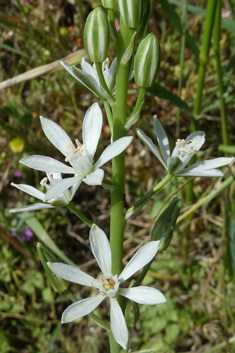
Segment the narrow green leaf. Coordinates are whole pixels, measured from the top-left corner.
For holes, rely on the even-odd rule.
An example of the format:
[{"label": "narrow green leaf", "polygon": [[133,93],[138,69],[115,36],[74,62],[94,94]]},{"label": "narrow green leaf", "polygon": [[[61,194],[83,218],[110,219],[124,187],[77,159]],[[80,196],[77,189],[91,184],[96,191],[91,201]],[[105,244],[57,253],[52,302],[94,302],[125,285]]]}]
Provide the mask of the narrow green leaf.
[{"label": "narrow green leaf", "polygon": [[[224,18],[221,19],[221,27],[232,32],[235,32],[235,20],[231,20]],[[206,16],[206,10],[196,6],[192,5],[188,5],[188,11],[195,13],[205,18]],[[182,8],[183,4],[181,1],[177,0],[168,0],[170,3],[178,6]],[[159,0],[162,1],[167,1],[165,0]]]},{"label": "narrow green leaf", "polygon": [[222,144],[218,146],[218,150],[222,152],[230,154],[235,155],[235,146],[231,146],[223,145]]},{"label": "narrow green leaf", "polygon": [[235,223],[232,214],[228,197],[226,194],[225,201],[225,215],[226,219],[225,226],[225,234],[227,243],[226,246],[226,264],[230,277],[233,278],[235,274],[235,245],[234,241],[235,233]]},{"label": "narrow green leaf", "polygon": [[193,116],[193,112],[191,108],[189,107],[187,103],[182,100],[176,95],[162,86],[158,83],[155,83],[152,87],[147,90],[153,95],[165,100],[169,101],[169,103],[183,110],[191,116]]},{"label": "narrow green leaf", "polygon": [[63,261],[73,266],[77,265],[67,257],[57,246],[47,233],[46,231],[38,220],[32,214],[28,212],[24,212],[19,216],[23,222],[27,224],[35,234],[42,243],[43,243]]},{"label": "narrow green leaf", "polygon": [[29,58],[29,56],[21,51],[17,49],[15,49],[15,48],[3,43],[0,43],[0,48],[2,48],[9,51],[19,55],[27,58],[28,60]]},{"label": "narrow green leaf", "polygon": [[[183,29],[181,23],[180,17],[179,16],[172,5],[169,3],[172,1],[164,0],[159,0],[160,3],[167,17],[171,22],[176,29],[178,31],[182,34],[183,33]],[[199,49],[196,41],[189,33],[187,29],[186,31],[186,44],[188,48],[190,48],[196,57],[199,57]],[[182,2],[181,5],[183,4]]]}]

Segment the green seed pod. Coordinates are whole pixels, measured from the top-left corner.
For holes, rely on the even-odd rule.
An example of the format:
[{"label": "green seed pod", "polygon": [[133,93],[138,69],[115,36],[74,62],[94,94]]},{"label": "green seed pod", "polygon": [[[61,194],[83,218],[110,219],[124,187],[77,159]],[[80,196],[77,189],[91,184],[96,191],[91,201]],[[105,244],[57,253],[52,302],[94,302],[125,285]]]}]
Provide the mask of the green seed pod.
[{"label": "green seed pod", "polygon": [[86,49],[90,60],[94,62],[101,63],[107,58],[109,46],[110,38],[110,33],[108,20],[103,10],[99,6],[90,13],[86,21],[84,32],[84,40]]},{"label": "green seed pod", "polygon": [[179,215],[182,204],[182,200],[175,197],[170,204],[159,217],[156,222],[153,228],[151,238],[152,241],[161,240],[158,251],[162,251],[166,250],[169,245],[172,238],[174,229],[177,219]]},{"label": "green seed pod", "polygon": [[130,327],[135,327],[140,315],[139,311],[139,307],[138,304],[132,301],[129,301],[125,309],[125,316],[127,327],[132,328]]},{"label": "green seed pod", "polygon": [[142,10],[143,0],[119,0],[118,3],[119,8],[121,17],[125,25],[130,28],[134,28],[134,29],[138,27],[140,23],[142,12]]},{"label": "green seed pod", "polygon": [[58,292],[63,292],[68,288],[69,284],[69,282],[61,278],[53,273],[48,265],[48,262],[59,262],[59,261],[55,255],[47,248],[42,244],[41,243],[37,243],[36,248],[42,264],[44,268],[46,275],[50,282],[54,290]]},{"label": "green seed pod", "polygon": [[134,62],[134,75],[136,84],[140,87],[146,88],[152,86],[156,78],[158,71],[160,63],[160,47],[159,42],[156,36],[152,33],[149,33],[142,41],[137,50]]},{"label": "green seed pod", "polygon": [[117,1],[115,0],[100,0],[102,1],[102,5],[106,8],[109,9],[113,9],[117,7]]}]

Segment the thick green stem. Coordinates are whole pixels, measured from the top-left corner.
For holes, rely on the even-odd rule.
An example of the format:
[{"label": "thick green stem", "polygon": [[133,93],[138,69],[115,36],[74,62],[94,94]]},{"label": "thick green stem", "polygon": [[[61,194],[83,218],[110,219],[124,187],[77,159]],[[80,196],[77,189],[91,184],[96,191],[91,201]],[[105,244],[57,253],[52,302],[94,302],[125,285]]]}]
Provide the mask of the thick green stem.
[{"label": "thick green stem", "polygon": [[[108,324],[97,316],[96,314],[92,313],[90,313],[89,316],[91,318],[100,326],[107,330],[108,331],[110,331],[110,325]],[[68,289],[64,291],[64,292],[68,298],[74,302],[74,303],[78,301],[77,297]]]},{"label": "thick green stem", "polygon": [[226,105],[224,97],[224,92],[225,94],[223,83],[223,76],[220,57],[220,49],[221,27],[221,16],[222,0],[217,0],[217,6],[215,18],[214,31],[214,36],[213,47],[215,54],[216,68],[217,72],[218,82],[220,101],[221,123],[223,144],[225,145],[229,145],[228,131],[227,126],[227,118]]},{"label": "thick green stem", "polygon": [[[204,86],[206,67],[209,60],[209,52],[211,44],[211,39],[215,16],[217,0],[209,0],[207,6],[207,7],[204,30],[203,34],[202,45],[199,57],[199,62],[200,64],[198,77],[197,84],[196,97],[194,105],[194,112],[197,116],[200,113],[201,109],[202,94]],[[194,131],[196,130],[196,122],[194,118],[191,126],[191,130]]]},{"label": "thick green stem", "polygon": [[[110,228],[110,243],[112,255],[112,273],[119,275],[122,270],[123,242],[124,234],[124,193],[125,171],[125,154],[124,152],[112,160],[112,181],[115,185],[115,189],[111,191],[111,205]],[[121,20],[117,45],[118,49],[117,57],[118,63],[118,67],[116,79],[116,88],[115,103],[113,106],[113,142],[126,135],[125,127],[127,111],[127,96],[129,73],[129,64],[121,64],[120,62],[123,54],[130,42],[133,31],[126,27]],[[115,340],[113,340],[111,335],[110,343],[111,353],[120,353],[121,348]],[[121,299],[123,297],[118,297],[119,305],[123,307]]]},{"label": "thick green stem", "polygon": [[71,203],[70,202],[67,206],[67,208],[71,211],[89,227],[91,228],[93,223],[92,221],[91,221],[80,211]]}]

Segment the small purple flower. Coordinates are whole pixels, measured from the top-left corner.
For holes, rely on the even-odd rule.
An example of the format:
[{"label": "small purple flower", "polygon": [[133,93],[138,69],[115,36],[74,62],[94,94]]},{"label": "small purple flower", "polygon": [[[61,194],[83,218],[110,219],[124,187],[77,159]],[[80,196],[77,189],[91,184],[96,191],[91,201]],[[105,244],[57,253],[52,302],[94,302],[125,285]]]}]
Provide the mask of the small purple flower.
[{"label": "small purple flower", "polygon": [[13,176],[19,177],[23,176],[22,175],[21,171],[17,170],[15,170],[13,174],[15,175]]},{"label": "small purple flower", "polygon": [[43,93],[40,97],[41,100],[44,100],[46,96],[45,92],[44,95]]},{"label": "small purple flower", "polygon": [[120,29],[120,25],[118,21],[115,21],[116,30],[119,31]]},{"label": "small purple flower", "polygon": [[[32,237],[34,234],[32,230],[31,230],[29,226],[26,225],[24,228],[25,229],[20,230],[18,233],[23,241],[30,241]],[[15,237],[17,236],[17,233],[14,231],[12,231],[12,236]]]},{"label": "small purple flower", "polygon": [[56,77],[54,75],[53,78],[52,76],[50,80],[54,83],[58,82],[57,81]]}]

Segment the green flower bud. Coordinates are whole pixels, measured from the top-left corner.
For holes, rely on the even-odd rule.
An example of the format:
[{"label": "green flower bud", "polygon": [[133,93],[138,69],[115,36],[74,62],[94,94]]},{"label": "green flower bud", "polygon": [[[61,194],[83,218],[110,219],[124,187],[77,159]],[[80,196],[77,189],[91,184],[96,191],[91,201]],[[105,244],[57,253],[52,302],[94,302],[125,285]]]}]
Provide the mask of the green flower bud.
[{"label": "green flower bud", "polygon": [[109,9],[113,9],[117,7],[117,1],[115,0],[100,0],[102,1],[102,5],[106,8]]},{"label": "green flower bud", "polygon": [[69,282],[61,278],[53,273],[48,265],[48,262],[60,262],[54,254],[47,248],[42,244],[41,243],[37,243],[36,248],[42,264],[46,273],[46,275],[50,282],[54,290],[58,292],[63,292],[68,288],[69,284]]},{"label": "green flower bud", "polygon": [[134,75],[136,84],[140,87],[146,88],[152,86],[156,78],[158,71],[160,63],[160,47],[159,42],[156,36],[152,32],[145,37],[140,44],[137,50],[134,63]]},{"label": "green flower bud", "polygon": [[118,3],[119,8],[121,17],[125,25],[130,28],[136,28],[139,26],[141,18],[142,12],[142,8],[143,0],[119,0]]},{"label": "green flower bud", "polygon": [[87,18],[84,30],[84,40],[86,49],[90,60],[94,62],[101,63],[106,59],[108,53],[110,37],[110,33],[108,20],[103,10],[99,6],[91,12]]}]

